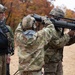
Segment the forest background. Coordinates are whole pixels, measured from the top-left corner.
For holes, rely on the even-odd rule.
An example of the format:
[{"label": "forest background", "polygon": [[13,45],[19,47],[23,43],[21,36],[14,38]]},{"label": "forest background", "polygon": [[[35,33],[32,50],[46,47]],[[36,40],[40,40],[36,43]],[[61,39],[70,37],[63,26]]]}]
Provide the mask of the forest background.
[{"label": "forest background", "polygon": [[[37,14],[45,16],[44,15],[50,16],[49,15],[49,14],[51,10],[54,6],[51,1],[52,1],[54,0],[47,1],[49,0],[0,0],[0,3],[6,6],[7,7],[7,11],[5,12],[6,14],[6,24],[10,26],[11,26],[11,27],[13,30],[14,32],[19,22],[21,22],[22,18],[28,14],[32,14],[36,13]],[[69,9],[68,10],[65,6],[66,10],[66,13],[65,17],[69,18],[73,18],[74,20],[75,16],[75,12],[73,10]]]}]

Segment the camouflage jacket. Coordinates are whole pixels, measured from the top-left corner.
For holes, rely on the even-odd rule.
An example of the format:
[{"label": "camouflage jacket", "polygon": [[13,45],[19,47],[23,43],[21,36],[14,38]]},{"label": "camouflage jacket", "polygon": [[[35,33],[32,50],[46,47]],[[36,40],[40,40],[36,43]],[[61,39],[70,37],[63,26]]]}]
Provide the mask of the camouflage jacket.
[{"label": "camouflage jacket", "polygon": [[31,39],[27,39],[23,33],[23,31],[20,24],[19,24],[15,32],[15,37],[16,49],[18,50],[19,62],[19,69],[21,69],[27,71],[40,70],[44,64],[44,47],[48,42],[49,41],[51,40],[54,29],[55,31],[53,24],[51,24],[45,28],[44,28],[36,33],[35,33]]},{"label": "camouflage jacket", "polygon": [[[63,48],[69,42],[70,38],[68,34],[61,35],[62,33],[61,30],[57,31],[54,33],[52,40],[44,48],[45,49],[45,61],[46,63],[49,63],[49,62],[58,62],[59,61],[62,60],[63,57]],[[57,39],[59,39],[58,41]],[[57,40],[57,41],[56,41]]]}]

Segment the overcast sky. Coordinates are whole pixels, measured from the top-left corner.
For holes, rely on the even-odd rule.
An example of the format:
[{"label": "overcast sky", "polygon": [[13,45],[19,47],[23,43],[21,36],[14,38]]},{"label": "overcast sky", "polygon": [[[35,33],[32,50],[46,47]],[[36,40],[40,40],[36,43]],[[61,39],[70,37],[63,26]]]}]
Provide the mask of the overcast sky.
[{"label": "overcast sky", "polygon": [[65,5],[67,8],[75,11],[75,0],[57,0],[53,2],[55,6],[58,6]]}]

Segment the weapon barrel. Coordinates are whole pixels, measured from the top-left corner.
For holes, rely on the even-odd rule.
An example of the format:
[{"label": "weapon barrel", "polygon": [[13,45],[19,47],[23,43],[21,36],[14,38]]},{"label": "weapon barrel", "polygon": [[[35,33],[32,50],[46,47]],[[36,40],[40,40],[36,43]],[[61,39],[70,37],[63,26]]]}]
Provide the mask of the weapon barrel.
[{"label": "weapon barrel", "polygon": [[75,24],[64,21],[58,20],[53,19],[55,20],[51,19],[50,19],[54,25],[56,27],[63,28],[67,28],[73,30],[75,30]]},{"label": "weapon barrel", "polygon": [[[75,24],[73,23],[72,23],[65,21],[53,19],[50,18],[50,20],[51,20],[55,27],[62,28],[67,28],[73,30],[75,30]],[[34,16],[32,17],[34,17],[36,21],[42,22],[42,19],[40,15],[34,14]]]},{"label": "weapon barrel", "polygon": [[34,14],[34,16],[32,17],[34,17],[36,21],[42,22],[41,16],[36,14]]}]

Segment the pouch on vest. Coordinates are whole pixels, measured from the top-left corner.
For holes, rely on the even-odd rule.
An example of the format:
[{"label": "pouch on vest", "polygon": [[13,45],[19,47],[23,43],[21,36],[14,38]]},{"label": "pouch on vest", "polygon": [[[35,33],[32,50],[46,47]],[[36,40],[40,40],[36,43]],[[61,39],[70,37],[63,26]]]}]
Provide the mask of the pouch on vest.
[{"label": "pouch on vest", "polygon": [[7,49],[8,45],[8,40],[6,36],[1,32],[0,33],[0,49]]}]

